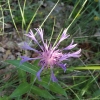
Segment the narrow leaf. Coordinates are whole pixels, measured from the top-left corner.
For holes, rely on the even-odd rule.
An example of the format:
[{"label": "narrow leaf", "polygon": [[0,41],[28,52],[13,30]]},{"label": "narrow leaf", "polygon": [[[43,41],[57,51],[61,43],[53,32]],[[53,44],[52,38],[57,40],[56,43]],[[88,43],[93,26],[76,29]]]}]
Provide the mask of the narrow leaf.
[{"label": "narrow leaf", "polygon": [[32,92],[35,94],[48,99],[54,99],[54,97],[46,90],[41,89],[35,86],[32,87]]},{"label": "narrow leaf", "polygon": [[22,83],[13,91],[14,92],[10,95],[11,99],[13,97],[17,97],[22,95],[28,92],[29,90],[31,85],[30,85],[26,82]]},{"label": "narrow leaf", "polygon": [[41,81],[38,81],[38,84],[40,84],[45,88],[55,93],[60,94],[66,96],[67,96],[66,92],[65,91],[60,85],[61,84],[54,82],[50,82],[49,84],[49,81],[50,77],[48,76],[44,78],[43,77]]},{"label": "narrow leaf", "polygon": [[27,62],[26,62],[22,64],[20,64],[20,60],[6,60],[7,63],[8,61],[8,63],[13,65],[16,66],[16,67],[21,69],[34,75],[36,75],[36,73],[38,69],[34,66]]},{"label": "narrow leaf", "polygon": [[100,89],[98,90],[96,90],[93,94],[93,98],[96,98],[96,100],[99,96],[100,98]]},{"label": "narrow leaf", "polygon": [[100,65],[98,66],[92,66],[80,67],[74,67],[70,69],[81,70],[100,70]]}]

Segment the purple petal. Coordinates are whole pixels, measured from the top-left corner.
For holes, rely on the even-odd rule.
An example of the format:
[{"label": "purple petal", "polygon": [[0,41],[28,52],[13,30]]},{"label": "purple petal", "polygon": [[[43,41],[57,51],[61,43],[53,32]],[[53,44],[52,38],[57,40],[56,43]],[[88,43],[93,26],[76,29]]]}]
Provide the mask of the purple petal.
[{"label": "purple petal", "polygon": [[39,57],[34,58],[30,58],[26,56],[21,56],[21,63],[20,61],[21,64],[30,60],[40,59],[39,58]]},{"label": "purple petal", "polygon": [[47,43],[44,43],[45,50],[49,51],[48,50],[48,46]]},{"label": "purple petal", "polygon": [[67,35],[67,33],[66,35],[67,29],[65,29],[62,34],[59,41],[58,42],[55,47],[56,49],[58,47],[61,42],[70,36],[71,35]]},{"label": "purple petal", "polygon": [[81,56],[80,53],[81,53],[81,49],[79,49],[79,50],[68,55],[70,57],[76,57],[76,58]]},{"label": "purple petal", "polygon": [[80,54],[81,50],[80,48],[78,51],[71,53],[66,54],[61,58],[63,59],[67,59],[72,57],[77,58],[81,56]]},{"label": "purple petal", "polygon": [[61,62],[65,60],[69,60],[68,57],[69,59],[68,54],[69,54],[71,53],[66,53],[64,54],[63,54],[59,60]]},{"label": "purple petal", "polygon": [[28,34],[24,34],[29,37],[30,37],[33,41],[39,45],[41,49],[42,49],[42,48],[36,39],[34,34],[33,33],[31,29],[30,32]]},{"label": "purple petal", "polygon": [[44,65],[37,73],[36,75],[39,81],[40,79],[41,81],[40,76],[41,73],[44,68]]},{"label": "purple petal", "polygon": [[59,63],[61,64],[57,64],[64,70],[65,73],[66,69],[66,64]]},{"label": "purple petal", "polygon": [[32,48],[27,44],[29,43],[24,42],[24,46],[23,44],[22,49],[29,50],[33,50],[35,52],[40,52],[37,50]]},{"label": "purple petal", "polygon": [[71,44],[65,48],[63,49],[65,50],[69,50],[74,48],[77,44],[73,44],[74,41],[72,40]]},{"label": "purple petal", "polygon": [[62,34],[60,39],[59,42],[61,42],[70,36],[71,35],[67,35],[67,33],[66,35],[67,29],[65,29]]},{"label": "purple petal", "polygon": [[53,70],[51,70],[51,79],[53,82],[57,82],[58,81],[53,72]]},{"label": "purple petal", "polygon": [[43,32],[42,28],[34,28],[40,36],[44,44],[43,36]]},{"label": "purple petal", "polygon": [[31,29],[30,32],[28,34],[24,34],[29,37],[34,41],[37,43],[38,43],[36,39],[34,34],[33,33]]},{"label": "purple petal", "polygon": [[63,55],[59,60],[60,62],[66,60],[70,60],[68,59],[72,57],[77,58],[81,56],[80,51],[81,53],[81,49],[78,50],[78,51],[71,53],[63,54]]},{"label": "purple petal", "polygon": [[47,43],[44,43],[43,34],[43,32],[42,28],[35,28],[35,29],[40,36],[43,43],[45,49],[48,50],[48,46]]}]

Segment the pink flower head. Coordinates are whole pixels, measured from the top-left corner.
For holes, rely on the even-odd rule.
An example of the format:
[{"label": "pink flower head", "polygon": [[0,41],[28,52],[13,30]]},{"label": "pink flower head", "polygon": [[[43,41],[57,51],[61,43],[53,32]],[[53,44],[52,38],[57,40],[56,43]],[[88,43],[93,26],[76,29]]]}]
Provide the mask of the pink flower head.
[{"label": "pink flower head", "polygon": [[33,58],[30,58],[25,56],[21,56],[22,60],[21,59],[21,63],[27,62],[26,61],[39,59],[40,60],[39,63],[40,67],[41,65],[41,69],[38,71],[36,77],[37,75],[38,80],[40,80],[40,75],[42,71],[43,70],[49,68],[51,69],[51,79],[53,82],[57,82],[57,78],[55,76],[53,72],[53,68],[56,66],[57,66],[61,67],[64,71],[65,73],[67,64],[62,62],[65,61],[71,58],[77,58],[81,56],[80,54],[81,50],[80,48],[78,51],[74,52],[65,53],[62,51],[67,51],[67,52],[75,47],[78,44],[73,44],[74,41],[72,40],[71,44],[68,46],[62,49],[58,49],[59,44],[64,40],[68,38],[69,36],[71,36],[66,34],[67,30],[67,29],[64,30],[59,40],[54,46],[48,45],[47,41],[45,42],[43,38],[43,32],[42,28],[35,28],[35,29],[37,33],[37,35],[38,33],[40,37],[42,42],[42,45],[40,45],[38,41],[35,37],[35,36],[32,31],[31,29],[28,35],[27,33],[26,36],[27,36],[33,40],[40,48],[40,51],[35,49],[31,47],[26,43],[24,44],[23,49],[28,50],[32,50],[37,53],[38,53],[38,56]]}]

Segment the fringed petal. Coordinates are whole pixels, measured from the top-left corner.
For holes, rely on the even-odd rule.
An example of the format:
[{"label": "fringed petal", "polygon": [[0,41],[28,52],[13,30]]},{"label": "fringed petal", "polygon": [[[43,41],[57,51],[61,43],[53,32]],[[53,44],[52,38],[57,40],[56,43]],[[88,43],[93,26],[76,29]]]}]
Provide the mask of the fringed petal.
[{"label": "fringed petal", "polygon": [[68,54],[68,57],[73,57],[77,58],[81,56],[80,54],[81,50],[80,48],[79,50],[70,54]]},{"label": "fringed petal", "polygon": [[61,64],[57,64],[64,70],[65,73],[66,69],[66,64],[59,63]]},{"label": "fringed petal", "polygon": [[46,51],[48,51],[48,47],[47,43],[44,43],[44,47]]},{"label": "fringed petal", "polygon": [[58,60],[61,62],[65,60],[69,60],[69,58],[77,58],[81,56],[80,51],[81,53],[81,49],[78,50],[78,51],[71,53],[70,52],[66,54],[62,54],[64,55]]},{"label": "fringed petal", "polygon": [[43,44],[44,42],[43,36],[43,32],[42,28],[34,28],[40,36],[42,40]]},{"label": "fringed petal", "polygon": [[39,57],[34,58],[30,58],[26,56],[21,56],[21,63],[20,61],[21,64],[27,61],[31,60],[40,59]]},{"label": "fringed petal", "polygon": [[71,44],[65,48],[63,49],[66,50],[70,50],[74,48],[77,44],[73,44],[74,41],[72,40]]},{"label": "fringed petal", "polygon": [[40,79],[41,81],[40,76],[40,75],[42,71],[44,68],[44,66],[42,66],[42,68],[38,71],[36,75],[39,81]]},{"label": "fringed petal", "polygon": [[35,36],[32,31],[31,29],[30,32],[27,34],[24,35],[27,36],[31,38],[34,42],[38,43],[38,42],[35,37]]},{"label": "fringed petal", "polygon": [[40,36],[43,43],[45,49],[48,50],[48,46],[47,43],[48,42],[44,43],[43,35],[43,31],[42,28],[35,28],[35,29]]},{"label": "fringed petal", "polygon": [[57,82],[58,81],[53,72],[53,70],[51,70],[51,79],[53,82]]},{"label": "fringed petal", "polygon": [[22,49],[29,50],[33,50],[33,51],[38,53],[39,51],[30,47],[28,44],[29,43],[24,42],[24,46],[23,44]]},{"label": "fringed petal", "polygon": [[62,34],[59,41],[58,42],[55,47],[56,49],[58,47],[61,42],[69,37],[71,35],[67,35],[67,29],[65,29]]},{"label": "fringed petal", "polygon": [[60,39],[59,42],[61,42],[70,36],[71,35],[67,35],[67,29],[65,29],[62,34]]},{"label": "fringed petal", "polygon": [[24,34],[27,36],[31,38],[34,42],[38,44],[41,49],[43,50],[43,49],[40,45],[39,43],[36,39],[34,34],[33,33],[31,29],[30,32],[28,34]]}]

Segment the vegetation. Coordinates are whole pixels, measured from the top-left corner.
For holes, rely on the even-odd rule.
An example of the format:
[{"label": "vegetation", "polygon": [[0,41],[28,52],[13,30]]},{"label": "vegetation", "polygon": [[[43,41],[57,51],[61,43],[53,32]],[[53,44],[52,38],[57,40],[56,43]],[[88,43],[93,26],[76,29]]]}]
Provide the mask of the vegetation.
[{"label": "vegetation", "polygon": [[[100,100],[100,41],[100,13],[99,15],[100,9],[100,0],[43,0],[45,1],[39,0],[0,0],[0,100],[57,100]],[[55,68],[54,72],[56,76],[59,81],[57,82],[50,82],[50,74],[49,69],[45,71],[41,74],[41,81],[36,80],[36,74],[40,67],[38,64],[38,60],[24,63],[20,65],[20,55],[26,55],[31,57],[35,57],[36,55],[35,53],[30,51],[22,50],[21,47],[24,41],[28,42],[31,46],[38,49],[38,47],[28,38],[23,35],[28,33],[31,28],[34,32],[34,28],[39,28],[37,27],[42,27],[45,33],[44,38],[49,40],[50,38],[53,45],[53,43],[66,27],[68,30],[68,34],[70,34],[70,38],[66,39],[65,41],[61,43],[60,48],[69,45],[72,39],[74,39],[74,42],[78,44],[76,50],[82,48],[81,57],[77,59],[71,59],[67,64],[67,69],[65,73],[59,68]]]}]

